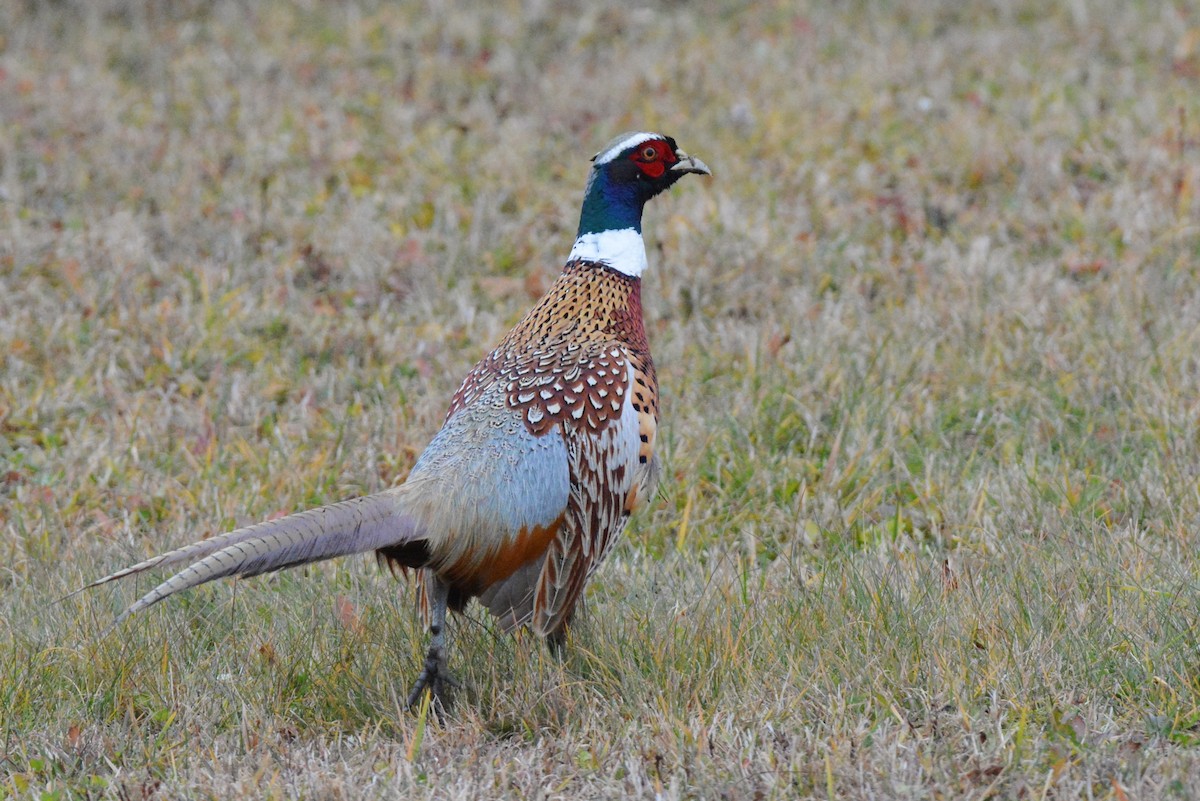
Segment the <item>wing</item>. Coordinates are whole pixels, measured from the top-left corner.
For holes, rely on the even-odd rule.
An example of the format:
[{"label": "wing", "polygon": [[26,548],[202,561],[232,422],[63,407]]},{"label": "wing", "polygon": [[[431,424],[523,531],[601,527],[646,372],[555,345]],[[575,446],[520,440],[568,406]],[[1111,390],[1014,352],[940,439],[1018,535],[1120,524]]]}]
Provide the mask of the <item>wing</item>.
[{"label": "wing", "polygon": [[[642,483],[643,460],[641,415],[633,409],[632,393],[623,390],[624,404],[620,415],[598,432],[586,430],[567,435],[567,446],[570,477],[570,493],[563,522],[558,535],[551,544],[539,577],[533,601],[532,628],[543,636],[557,636],[570,621],[587,580],[608,554],[625,526],[632,509],[636,485]],[[634,370],[630,366],[625,372],[625,389],[633,379]]]}]

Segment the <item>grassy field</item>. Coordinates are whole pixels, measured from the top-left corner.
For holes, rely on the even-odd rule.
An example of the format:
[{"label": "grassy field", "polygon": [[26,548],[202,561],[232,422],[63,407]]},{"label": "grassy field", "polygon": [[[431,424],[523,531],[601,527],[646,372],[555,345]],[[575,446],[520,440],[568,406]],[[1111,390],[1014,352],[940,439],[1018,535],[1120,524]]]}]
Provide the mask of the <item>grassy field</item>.
[{"label": "grassy field", "polygon": [[[0,798],[848,798],[1197,798],[1200,789],[1200,12],[1183,2],[664,3],[336,4],[332,3],[0,3]],[[503,637],[477,608],[456,625],[451,664],[467,688],[442,727],[401,708],[425,648],[412,588],[361,557],[247,582],[210,584],[102,634],[143,583],[51,601],[115,566],[241,524],[397,484],[439,424],[458,381],[553,278],[571,245],[589,156],[613,134],[643,127],[667,132],[713,167],[715,179],[687,181],[648,210],[647,322],[662,382],[664,486],[589,588],[585,611],[560,662],[531,637]]]}]

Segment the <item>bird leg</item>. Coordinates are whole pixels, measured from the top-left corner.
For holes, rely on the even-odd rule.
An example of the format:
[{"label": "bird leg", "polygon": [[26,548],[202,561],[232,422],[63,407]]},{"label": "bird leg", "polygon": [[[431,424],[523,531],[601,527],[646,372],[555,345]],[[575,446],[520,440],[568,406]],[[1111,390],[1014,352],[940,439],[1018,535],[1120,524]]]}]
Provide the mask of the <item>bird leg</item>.
[{"label": "bird leg", "polygon": [[440,710],[448,709],[450,702],[449,688],[456,688],[460,685],[445,670],[446,621],[448,604],[449,585],[430,572],[426,584],[430,608],[430,645],[425,658],[423,669],[407,699],[409,708],[416,707],[426,689],[431,693],[431,705]]},{"label": "bird leg", "polygon": [[565,655],[569,617],[558,628],[546,635],[545,641],[548,649],[556,659],[562,660]]}]

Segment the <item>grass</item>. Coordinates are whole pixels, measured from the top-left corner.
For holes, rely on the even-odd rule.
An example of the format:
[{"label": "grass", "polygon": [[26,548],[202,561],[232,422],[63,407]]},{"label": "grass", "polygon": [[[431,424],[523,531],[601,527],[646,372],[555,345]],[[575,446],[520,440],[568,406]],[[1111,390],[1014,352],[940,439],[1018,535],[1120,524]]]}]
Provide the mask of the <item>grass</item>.
[{"label": "grass", "polygon": [[[0,798],[360,798],[1189,798],[1200,794],[1200,368],[1200,17],[1185,4],[909,2],[891,4],[497,5],[11,3],[0,15]],[[59,604],[52,600],[113,567],[232,526],[393,485],[407,474],[463,374],[551,281],[570,245],[589,154],[619,130],[663,129],[715,169],[713,181],[690,181],[648,210],[647,318],[663,389],[664,488],[590,586],[586,611],[561,662],[530,638],[501,636],[476,609],[455,627],[452,664],[467,688],[454,717],[440,727],[400,707],[425,645],[410,588],[359,559],[193,591],[101,636],[136,587],[100,590]]]}]

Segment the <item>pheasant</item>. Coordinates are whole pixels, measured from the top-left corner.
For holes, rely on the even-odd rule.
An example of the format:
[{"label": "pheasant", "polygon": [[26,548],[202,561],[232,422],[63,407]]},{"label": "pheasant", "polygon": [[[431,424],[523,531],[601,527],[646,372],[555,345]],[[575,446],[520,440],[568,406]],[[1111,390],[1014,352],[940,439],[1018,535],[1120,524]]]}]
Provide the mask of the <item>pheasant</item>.
[{"label": "pheasant", "polygon": [[640,277],[648,265],[641,229],[643,205],[688,173],[712,175],[705,163],[679,149],[672,137],[642,132],[620,135],[595,156],[586,187],[577,238],[561,274],[526,316],[468,374],[453,397],[442,426],[416,462],[405,483],[392,489],[242,528],[159,555],[96,580],[82,590],[163,567],[179,570],[128,607],[113,624],[181,591],[225,576],[247,577],[354,553],[374,551],[380,562],[394,568],[419,570],[431,641],[422,670],[407,700],[412,707],[427,689],[440,703],[454,683],[446,671],[446,617],[476,597],[507,631],[526,625],[556,648],[561,646],[586,582],[612,548],[632,511],[653,494],[659,468],[653,452],[658,418],[657,380],[643,324]]}]

